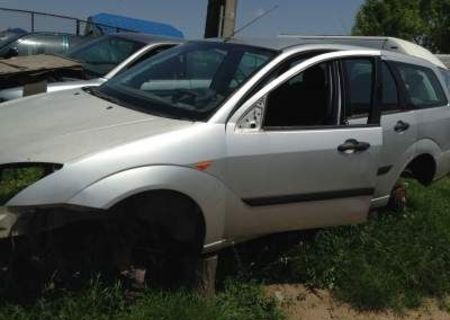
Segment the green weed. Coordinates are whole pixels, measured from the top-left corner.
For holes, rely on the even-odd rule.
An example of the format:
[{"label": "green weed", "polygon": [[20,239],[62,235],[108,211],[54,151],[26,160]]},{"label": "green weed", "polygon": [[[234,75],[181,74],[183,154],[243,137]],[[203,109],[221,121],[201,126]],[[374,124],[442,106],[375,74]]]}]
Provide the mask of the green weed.
[{"label": "green weed", "polygon": [[332,228],[317,231],[306,238],[304,233],[296,233],[266,238],[238,248],[238,259],[233,258],[232,268],[228,265],[227,273],[233,273],[242,280],[255,279],[262,282],[279,282],[302,283],[308,286],[330,289],[340,299],[362,309],[398,309],[417,307],[425,297],[444,298],[450,294],[450,179],[446,178],[429,187],[424,187],[413,181],[409,181],[410,202],[406,211],[400,214],[384,212],[378,218],[361,225]]},{"label": "green weed", "polygon": [[29,306],[16,305],[4,303],[0,308],[0,319],[17,320],[132,320],[177,320],[181,319],[198,320],[212,319],[217,320],[280,320],[285,319],[274,300],[264,295],[260,286],[248,284],[227,283],[224,291],[218,293],[216,297],[208,298],[184,291],[172,292],[164,292],[148,290],[141,294],[132,302],[125,298],[124,292],[119,285],[114,287],[105,287],[95,281],[84,291],[77,293],[64,292],[43,298],[34,304]]}]

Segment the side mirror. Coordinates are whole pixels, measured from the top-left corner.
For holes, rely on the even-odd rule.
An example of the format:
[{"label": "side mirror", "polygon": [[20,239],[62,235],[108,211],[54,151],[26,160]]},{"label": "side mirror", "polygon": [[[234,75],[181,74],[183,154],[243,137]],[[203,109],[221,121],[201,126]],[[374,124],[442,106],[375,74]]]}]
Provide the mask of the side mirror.
[{"label": "side mirror", "polygon": [[9,48],[8,50],[3,57],[6,59],[18,56],[19,54],[18,49],[16,48]]}]

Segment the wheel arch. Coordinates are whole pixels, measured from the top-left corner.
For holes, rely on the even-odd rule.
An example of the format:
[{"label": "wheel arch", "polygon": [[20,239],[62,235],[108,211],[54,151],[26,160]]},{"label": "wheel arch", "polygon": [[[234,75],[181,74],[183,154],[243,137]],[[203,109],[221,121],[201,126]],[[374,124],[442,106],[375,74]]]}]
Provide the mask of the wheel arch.
[{"label": "wheel arch", "polygon": [[[136,205],[141,209],[148,218],[159,225],[164,226],[166,230],[169,230],[174,238],[178,238],[193,243],[203,246],[206,234],[206,224],[203,211],[196,201],[191,197],[181,192],[168,189],[153,189],[134,194],[120,201],[110,208],[110,212],[121,212],[128,216],[132,213],[128,210],[134,210]],[[166,214],[156,217],[152,214],[155,212],[161,212],[161,208]],[[164,210],[171,206],[175,210],[170,210],[171,212]]]},{"label": "wheel arch", "polygon": [[107,210],[136,196],[158,192],[172,193],[191,201],[198,207],[202,215],[205,226],[205,243],[217,241],[223,238],[225,215],[225,198],[226,188],[216,177],[192,168],[177,166],[165,166],[153,166],[136,168],[120,172],[105,178],[87,187],[69,200],[68,204],[98,209]]},{"label": "wheel arch", "polygon": [[422,184],[427,185],[431,183],[438,174],[441,169],[441,165],[438,159],[441,159],[442,151],[439,145],[432,139],[428,138],[425,138],[415,142],[414,149],[405,165],[400,173],[401,176],[405,172],[410,173],[410,176],[416,179]]},{"label": "wheel arch", "polygon": [[405,167],[401,175],[404,176],[411,177],[418,181],[424,185],[428,185],[432,183],[436,174],[437,170],[437,162],[435,158],[429,153],[422,153],[418,155],[411,159]]}]

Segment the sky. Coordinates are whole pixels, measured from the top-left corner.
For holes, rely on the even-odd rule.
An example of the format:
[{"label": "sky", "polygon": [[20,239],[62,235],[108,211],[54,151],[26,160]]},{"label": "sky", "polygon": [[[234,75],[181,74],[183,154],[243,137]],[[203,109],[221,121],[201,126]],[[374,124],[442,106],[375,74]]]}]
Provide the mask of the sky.
[{"label": "sky", "polygon": [[[278,4],[278,8],[240,33],[241,36],[258,37],[270,37],[281,33],[345,35],[350,33],[354,20],[355,15],[364,0],[242,0],[238,0],[238,10],[236,27],[238,28]],[[206,14],[207,0],[65,0],[0,0],[0,7],[40,11],[72,16],[85,19],[90,15],[102,12],[117,14],[172,24],[183,32],[186,38],[199,38],[203,36]],[[56,19],[48,19],[36,18],[37,31],[61,31],[70,32],[74,27],[66,23],[62,23]],[[21,27],[29,29],[29,20],[19,15],[4,14],[0,12],[0,30],[10,27]]]}]

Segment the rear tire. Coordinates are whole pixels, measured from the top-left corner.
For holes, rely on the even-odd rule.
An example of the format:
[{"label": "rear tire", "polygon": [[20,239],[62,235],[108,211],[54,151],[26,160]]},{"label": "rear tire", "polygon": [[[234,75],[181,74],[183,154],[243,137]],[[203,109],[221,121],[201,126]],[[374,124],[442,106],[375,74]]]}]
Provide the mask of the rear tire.
[{"label": "rear tire", "polygon": [[408,201],[408,194],[407,190],[408,184],[401,179],[399,179],[392,189],[388,204],[387,205],[386,209],[389,211],[393,212],[400,213],[406,210]]}]

